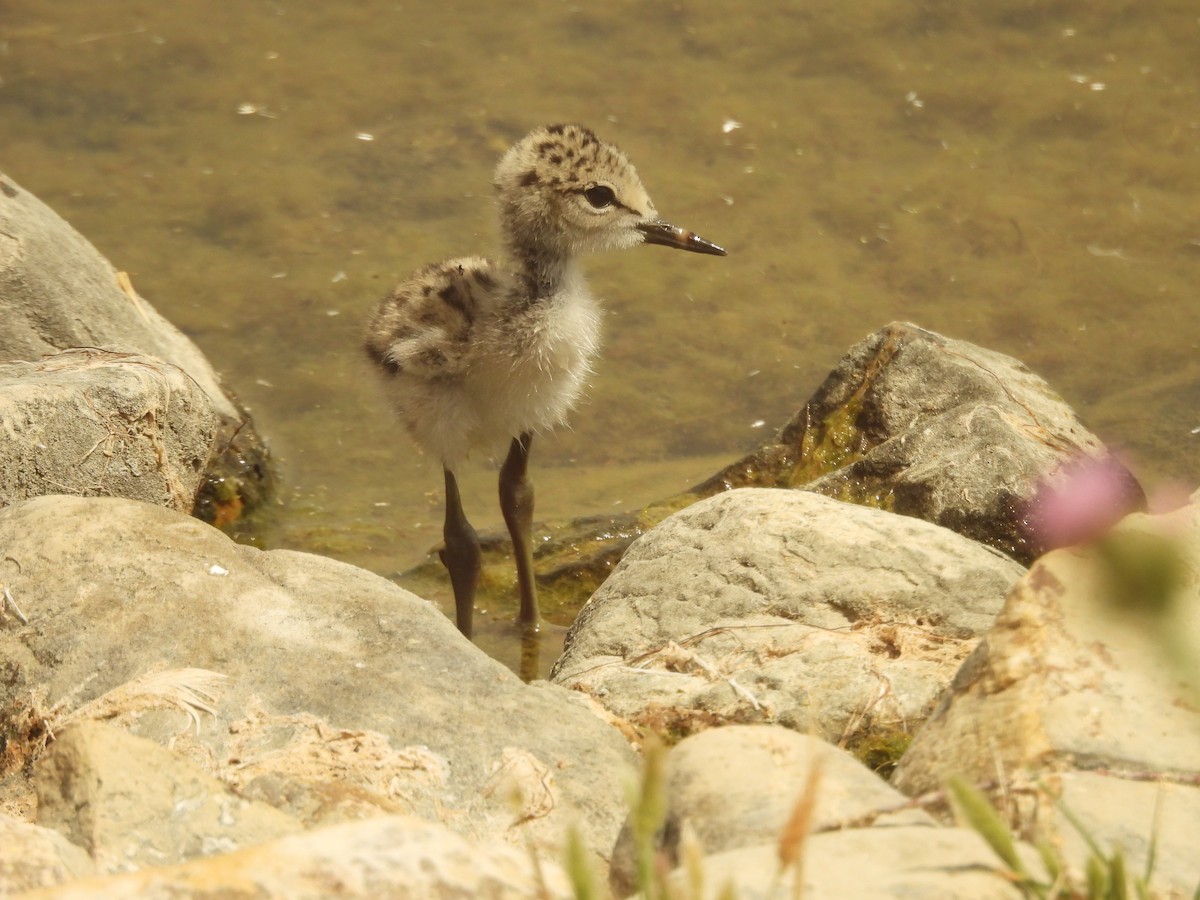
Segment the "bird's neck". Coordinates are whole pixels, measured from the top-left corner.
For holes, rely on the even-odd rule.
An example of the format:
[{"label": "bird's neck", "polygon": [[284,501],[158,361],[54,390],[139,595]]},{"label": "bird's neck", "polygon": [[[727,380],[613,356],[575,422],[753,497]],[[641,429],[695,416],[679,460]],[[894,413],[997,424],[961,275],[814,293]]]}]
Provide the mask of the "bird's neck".
[{"label": "bird's neck", "polygon": [[538,246],[510,245],[509,251],[514,273],[525,297],[532,303],[548,300],[562,293],[578,278],[578,269],[574,257],[560,251]]}]

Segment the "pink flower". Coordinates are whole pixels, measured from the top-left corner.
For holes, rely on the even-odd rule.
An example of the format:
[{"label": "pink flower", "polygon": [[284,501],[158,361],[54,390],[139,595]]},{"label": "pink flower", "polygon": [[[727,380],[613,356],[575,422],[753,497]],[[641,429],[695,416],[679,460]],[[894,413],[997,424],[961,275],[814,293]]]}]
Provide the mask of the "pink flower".
[{"label": "pink flower", "polygon": [[1065,463],[1053,474],[1040,483],[1027,507],[1024,521],[1031,534],[1033,541],[1042,551],[1094,541],[1130,512],[1146,510],[1146,498],[1141,486],[1125,466],[1111,455],[1100,457],[1079,456]]}]

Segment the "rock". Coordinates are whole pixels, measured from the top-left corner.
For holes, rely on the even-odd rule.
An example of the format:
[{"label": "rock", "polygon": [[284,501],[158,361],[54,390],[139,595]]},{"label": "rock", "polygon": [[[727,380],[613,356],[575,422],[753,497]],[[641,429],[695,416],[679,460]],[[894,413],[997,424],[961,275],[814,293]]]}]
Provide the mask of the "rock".
[{"label": "rock", "polygon": [[100,872],[112,873],[151,865],[173,864],[194,857],[229,852],[300,831],[300,823],[269,805],[242,799],[188,761],[153,742],[96,722],[81,722],[58,734],[48,754],[35,766],[39,825],[53,828],[90,853]]},{"label": "rock", "polygon": [[73,879],[93,874],[94,867],[85,850],[71,843],[56,831],[6,816],[0,814],[0,896],[7,897],[19,892],[41,887],[51,887]]},{"label": "rock", "polygon": [[988,626],[1022,568],[999,553],[928,523],[803,492],[745,489],[714,496],[672,516],[633,545],[612,576],[579,613],[551,679],[590,694],[612,712],[653,728],[686,732],[716,722],[776,722],[847,745],[911,728],[927,715],[956,668]]},{"label": "rock", "polygon": [[262,800],[298,819],[308,828],[378,815],[420,812],[434,818],[437,812],[427,800],[445,789],[449,779],[449,764],[445,759],[422,747],[393,749],[386,736],[378,732],[337,728],[310,714],[272,715],[253,702],[246,718],[232,724],[226,761],[219,773],[243,797]]},{"label": "rock", "polygon": [[42,494],[67,493],[82,495],[120,496],[191,512],[217,431],[218,415],[209,396],[183,371],[152,357],[95,350],[64,351],[35,363],[0,363],[0,428],[8,437],[0,446],[0,507]]},{"label": "rock", "polygon": [[[819,765],[812,825],[818,830],[858,823],[858,828],[872,825],[935,824],[931,816],[917,809],[900,809],[908,800],[850,755],[818,739],[776,726],[734,726],[711,729],[684,739],[670,751],[666,761],[666,817],[659,846],[675,866],[680,863],[680,838],[686,823],[706,853],[717,854],[728,850],[777,842],[804,791],[814,761]],[[617,896],[626,896],[636,889],[633,832],[627,821],[614,850],[610,882]]]},{"label": "rock", "polygon": [[[393,767],[384,781],[354,785],[473,836],[493,835],[519,843],[532,838],[550,857],[560,852],[570,822],[578,818],[587,847],[606,860],[625,813],[620,784],[634,757],[621,736],[589,711],[584,698],[549,684],[527,685],[465,640],[435,607],[369,572],[322,557],[288,551],[265,552],[236,544],[210,526],[162,508],[113,498],[41,497],[0,510],[0,569],[30,622],[26,627],[10,619],[0,632],[0,711],[22,706],[32,694],[65,714],[154,669],[203,668],[229,676],[224,696],[210,704],[216,716],[195,710],[197,738],[183,734],[192,723],[183,712],[149,711],[134,726],[167,741],[193,742],[195,758],[209,760],[214,773],[249,763],[256,776],[279,771],[281,780],[323,780],[283,762],[273,770],[263,758],[273,745],[295,760],[307,746],[296,734],[318,732],[330,760],[355,753]],[[261,740],[235,730],[251,728],[256,697],[269,715]],[[395,756],[376,755],[381,743],[371,733],[383,735]]]},{"label": "rock", "polygon": [[476,897],[496,900],[571,896],[566,879],[555,863],[542,859],[535,874],[528,851],[496,843],[469,841],[437,824],[400,816],[387,816],[318,829],[224,855],[193,860],[180,865],[156,867],[117,876],[84,879],[51,890],[30,892],[25,898],[134,900],[168,900],[198,897],[247,898],[273,897],[294,900],[323,900],[332,896],[349,900],[384,900],[415,897]]},{"label": "rock", "polygon": [[220,379],[196,345],[159,314],[86,239],[42,202],[1,173],[4,189],[0,194],[0,319],[6,323],[0,334],[0,359],[32,361],[68,348],[95,348],[153,356],[186,371],[209,396],[220,414],[239,421],[243,416],[223,390]]},{"label": "rock", "polygon": [[[811,835],[805,844],[803,897],[808,900],[922,900],[999,900],[1026,896],[1000,872],[995,856],[976,833],[967,829],[901,826],[848,830]],[[795,896],[791,869],[776,886],[774,882],[779,863],[775,844],[729,851],[704,858],[704,890],[696,900],[721,897],[726,886],[732,886],[739,900],[758,900]],[[671,883],[679,888],[685,883],[686,873],[679,869],[671,875]]]},{"label": "rock", "polygon": [[[1149,883],[1157,896],[1195,897],[1200,885],[1200,861],[1197,857],[1197,828],[1200,821],[1200,773],[1192,772],[1190,784],[1173,783],[1168,776],[1138,780],[1146,773],[1119,772],[1069,771],[1054,775],[1047,773],[1046,784],[1063,807],[1082,823],[1090,836],[1107,852],[1120,847],[1129,871],[1140,876],[1153,846],[1155,864]],[[1064,856],[1081,872],[1090,853],[1085,837],[1068,821],[1059,808],[1044,804],[1023,823],[1027,832],[1044,834],[1060,842]]]},{"label": "rock", "polygon": [[[83,236],[34,196],[0,172],[0,352],[0,361],[37,362],[44,356],[75,347],[152,357],[185,371],[192,381],[183,397],[202,391],[221,420],[220,428],[211,435],[208,451],[200,455],[214,475],[201,500],[212,518],[251,499],[260,500],[270,481],[267,451],[248,416],[223,388],[219,377],[197,346],[136,293],[126,273],[118,272]],[[64,481],[69,469],[48,474]]]},{"label": "rock", "polygon": [[[904,323],[895,322],[851,348],[804,408],[776,437],[695,489],[702,494],[745,485],[799,487],[839,499],[877,507],[935,523],[992,546],[1026,565],[1048,548],[1022,521],[1039,485],[1079,457],[1107,458],[1107,450],[1045,381],[1013,358]],[[1133,475],[1117,464],[1126,481],[1122,507],[1112,516],[1144,508],[1145,498]]]},{"label": "rock", "polygon": [[[1195,824],[1200,819],[1200,716],[1196,701],[1200,689],[1195,652],[1200,640],[1200,492],[1189,507],[1163,517],[1131,516],[1094,546],[1053,552],[1039,560],[1012,590],[992,629],[960,670],[937,709],[918,734],[895,772],[894,784],[909,794],[928,790],[953,773],[980,784],[993,783],[999,770],[1018,786],[1037,782],[1062,798],[1102,847],[1124,846],[1130,872],[1141,871],[1154,826],[1154,805],[1161,802],[1163,818],[1157,832],[1156,882],[1191,894],[1200,879],[1195,853]],[[1034,784],[1033,801],[1018,806],[1024,830],[1059,836],[1082,868],[1081,844],[1072,827]],[[1179,584],[1162,596],[1166,568],[1175,568]]]}]

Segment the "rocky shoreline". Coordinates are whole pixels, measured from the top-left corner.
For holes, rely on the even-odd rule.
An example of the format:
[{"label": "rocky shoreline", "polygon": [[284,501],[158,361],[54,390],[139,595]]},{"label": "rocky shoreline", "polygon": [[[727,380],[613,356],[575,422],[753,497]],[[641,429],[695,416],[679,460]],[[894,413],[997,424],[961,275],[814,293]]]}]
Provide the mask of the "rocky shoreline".
[{"label": "rocky shoreline", "polygon": [[[464,640],[433,605],[370,572],[311,554],[243,547],[192,515],[202,486],[223,483],[211,460],[238,454],[244,469],[265,469],[252,428],[193,344],[158,315],[83,238],[29,194],[0,175],[0,419],[5,435],[0,468],[0,895],[60,897],[309,896],[571,896],[563,863],[571,830],[619,897],[638,886],[624,785],[649,734],[669,741],[658,852],[667,867],[701,857],[706,897],[732,881],[741,897],[768,896],[777,879],[779,842],[807,791],[806,897],[1023,896],[977,831],[953,824],[941,788],[954,775],[982,786],[1022,838],[1047,840],[1080,872],[1090,850],[1068,815],[1102,848],[1121,847],[1132,874],[1154,849],[1154,896],[1191,896],[1200,878],[1193,845],[1200,816],[1200,491],[1181,510],[1149,516],[1139,486],[1044,381],[1013,359],[903,323],[889,326],[854,346],[802,411],[757,452],[624,524],[588,523],[539,550],[539,573],[590,595],[548,682],[526,684]],[[1072,470],[1092,462],[1108,474],[1090,534],[1050,535],[1029,514],[1046,485],[1069,496]]]}]

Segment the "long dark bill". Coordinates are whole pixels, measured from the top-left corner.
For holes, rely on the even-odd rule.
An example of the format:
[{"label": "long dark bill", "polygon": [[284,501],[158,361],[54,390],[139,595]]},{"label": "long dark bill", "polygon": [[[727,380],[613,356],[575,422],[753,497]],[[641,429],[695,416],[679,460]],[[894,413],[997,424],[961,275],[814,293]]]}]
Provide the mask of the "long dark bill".
[{"label": "long dark bill", "polygon": [[648,244],[656,244],[699,253],[722,256],[728,255],[725,249],[700,237],[693,233],[664,221],[642,223],[637,226],[644,236],[644,242]]}]

